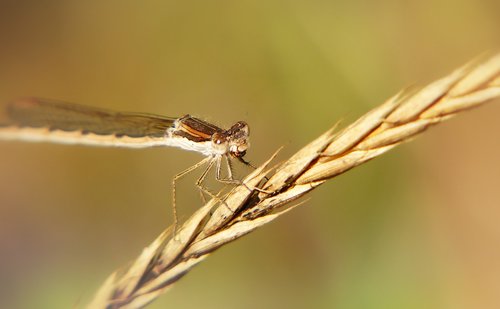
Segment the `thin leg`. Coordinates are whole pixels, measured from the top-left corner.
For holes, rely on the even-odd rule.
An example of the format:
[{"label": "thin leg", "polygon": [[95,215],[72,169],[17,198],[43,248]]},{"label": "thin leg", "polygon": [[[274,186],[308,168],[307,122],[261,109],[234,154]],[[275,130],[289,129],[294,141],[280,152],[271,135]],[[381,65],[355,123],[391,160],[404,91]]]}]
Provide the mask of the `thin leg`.
[{"label": "thin leg", "polygon": [[[227,207],[229,211],[232,211],[226,203],[226,202],[208,190],[203,184],[204,180],[211,169],[216,163],[216,180],[222,183],[229,184],[236,184],[240,185],[243,184],[248,190],[252,190],[241,181],[233,178],[233,168],[230,160],[231,159],[224,155],[228,171],[228,178],[222,178],[221,172],[222,156],[210,156],[181,172],[175,175],[172,182],[173,194],[173,204],[174,226],[174,234],[176,233],[178,224],[178,219],[176,203],[176,181],[205,164],[207,165],[203,172],[196,182],[196,185],[200,191],[203,200],[205,201],[205,196],[202,194],[205,193],[211,197],[220,201]],[[269,193],[267,191],[257,188],[252,189],[262,192]],[[252,166],[248,162],[242,161],[247,165]]]},{"label": "thin leg", "polygon": [[217,177],[220,177],[221,161],[221,156],[218,156],[213,159],[213,161],[209,162],[208,166],[200,177],[196,183],[197,186],[201,193],[202,192],[203,192],[207,194],[212,198],[217,200],[220,202],[231,212],[233,211],[228,205],[225,201],[218,196],[214,194],[204,186],[203,187],[203,182],[214,163],[216,163],[216,178],[220,181]]},{"label": "thin leg", "polygon": [[198,180],[196,184],[200,190],[200,191],[204,192],[210,196],[210,197],[218,200],[231,212],[233,211],[227,204],[224,200],[210,192],[207,188],[202,185],[203,182],[206,176],[213,165],[215,162],[216,164],[216,179],[220,182],[224,183],[223,178],[221,181],[221,165],[222,157],[220,156],[216,156],[213,161],[209,163],[209,166]]},{"label": "thin leg", "polygon": [[[233,176],[233,171],[232,162],[228,156],[225,156],[228,172],[228,177],[229,178],[225,179],[220,176],[220,170],[217,171],[216,179],[220,182],[228,184],[232,184],[243,185],[249,190],[254,190],[268,194],[269,194],[273,193],[256,187],[253,187],[253,189],[250,188],[240,180],[234,179]],[[256,167],[255,167],[248,162],[245,161],[240,158],[239,158],[241,162],[248,166],[253,167],[251,168],[256,169]]]},{"label": "thin leg", "polygon": [[[212,160],[210,164],[209,162],[209,168],[213,165],[213,159],[212,157],[206,157],[206,158],[192,166],[181,172],[177,174],[173,177],[172,185],[173,191],[173,204],[174,226],[174,235],[177,230],[178,220],[176,204],[176,181],[199,167],[204,164],[205,164],[211,160]],[[208,170],[204,171],[205,176]]]},{"label": "thin leg", "polygon": [[228,177],[224,179],[221,175],[221,158],[218,162],[216,173],[216,180],[222,183],[229,184],[242,184],[242,182],[233,178],[233,170],[232,165],[230,159],[226,156],[224,156],[228,172]]},{"label": "thin leg", "polygon": [[208,173],[212,167],[214,163],[219,161],[217,158],[209,157],[212,160],[208,163],[207,167],[198,179],[196,183],[196,185],[200,187],[203,182],[205,179]]},{"label": "thin leg", "polygon": [[204,186],[203,187],[203,183],[208,173],[211,169],[213,166],[215,162],[216,164],[216,168],[220,170],[220,156],[216,157],[211,157],[212,160],[209,162],[207,167],[199,178],[196,183],[196,185],[200,191],[205,193],[209,195],[212,198],[220,199],[217,196],[212,193]]},{"label": "thin leg", "polygon": [[[243,181],[236,179],[233,178],[233,174],[232,170],[233,168],[229,157],[225,156],[228,172],[228,178],[221,178],[220,163],[217,167],[216,180],[222,183],[229,184],[244,185],[247,189],[251,191],[254,190],[268,194],[271,194],[271,192],[255,187],[252,188],[252,189],[247,186]],[[255,168],[254,167],[248,164],[246,164],[253,168]]]},{"label": "thin leg", "polygon": [[226,163],[227,165],[228,175],[228,179],[234,180],[233,175],[233,171],[232,162],[229,158],[228,156],[225,156]]}]

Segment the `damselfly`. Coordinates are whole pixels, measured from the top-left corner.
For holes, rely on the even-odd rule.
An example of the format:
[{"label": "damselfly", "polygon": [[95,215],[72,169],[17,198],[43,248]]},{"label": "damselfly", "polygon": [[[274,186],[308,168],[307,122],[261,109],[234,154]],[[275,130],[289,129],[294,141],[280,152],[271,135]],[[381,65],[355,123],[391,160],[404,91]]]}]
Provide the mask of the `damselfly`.
[{"label": "damselfly", "polygon": [[[173,199],[174,225],[177,226],[177,217],[175,193],[176,182],[179,178],[201,166],[206,164],[206,168],[195,184],[205,192],[213,196],[202,184],[207,174],[215,164],[216,168],[216,179],[221,182],[228,183],[239,183],[233,177],[231,159],[236,159],[247,165],[251,165],[243,159],[249,146],[249,127],[244,121],[237,122],[227,130],[222,129],[203,120],[187,115],[178,118],[166,117],[149,114],[117,112],[75,104],[35,98],[26,98],[15,101],[7,106],[5,112],[6,120],[0,122],[0,139],[8,140],[41,141],[69,144],[78,144],[98,146],[112,146],[138,148],[158,146],[169,146],[202,153],[206,158],[173,177]],[[221,166],[223,157],[227,165],[228,173],[226,178],[221,177]]]}]

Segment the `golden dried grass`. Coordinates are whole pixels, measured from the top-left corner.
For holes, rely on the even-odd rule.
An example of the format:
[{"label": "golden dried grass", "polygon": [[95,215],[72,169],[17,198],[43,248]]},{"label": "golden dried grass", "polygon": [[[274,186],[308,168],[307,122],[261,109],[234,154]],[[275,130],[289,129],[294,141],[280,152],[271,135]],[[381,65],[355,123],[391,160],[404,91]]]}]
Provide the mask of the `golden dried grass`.
[{"label": "golden dried grass", "polygon": [[[500,95],[500,54],[488,57],[484,56],[471,62],[456,70],[449,75],[430,84],[418,91],[403,91],[371,111],[337,134],[330,129],[299,151],[285,162],[273,168],[268,167],[275,155],[245,178],[242,184],[232,189],[224,198],[224,204],[217,200],[212,200],[198,210],[171,236],[171,228],[165,231],[147,247],[133,263],[125,269],[113,273],[103,284],[88,307],[93,308],[134,308],[143,307],[165,292],[179,279],[216,249],[268,223],[296,206],[291,203],[327,180],[371,159],[412,138],[432,126],[438,124],[462,111],[476,107]],[[250,190],[257,187],[263,190]]]}]

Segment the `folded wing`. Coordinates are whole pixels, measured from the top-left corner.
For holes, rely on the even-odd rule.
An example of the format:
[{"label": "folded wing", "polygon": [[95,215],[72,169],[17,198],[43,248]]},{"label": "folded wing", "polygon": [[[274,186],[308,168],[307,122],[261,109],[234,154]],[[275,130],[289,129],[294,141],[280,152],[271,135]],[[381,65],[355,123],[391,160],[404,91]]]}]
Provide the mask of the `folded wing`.
[{"label": "folded wing", "polygon": [[0,120],[0,139],[32,141],[42,141],[73,144],[82,144],[100,146],[114,146],[139,148],[144,147],[165,145],[165,135],[167,130],[172,127],[176,118],[165,117],[147,114],[114,112],[102,109],[69,103],[33,98],[25,98],[13,102],[6,107],[4,114],[5,120]]}]

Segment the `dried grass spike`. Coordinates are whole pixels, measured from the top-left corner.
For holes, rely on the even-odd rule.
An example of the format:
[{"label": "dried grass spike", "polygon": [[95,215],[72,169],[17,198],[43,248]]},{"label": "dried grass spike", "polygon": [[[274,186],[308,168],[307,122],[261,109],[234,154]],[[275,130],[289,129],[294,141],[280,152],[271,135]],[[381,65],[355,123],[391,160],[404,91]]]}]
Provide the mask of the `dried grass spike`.
[{"label": "dried grass spike", "polygon": [[[500,95],[500,53],[485,60],[478,60],[470,63],[410,96],[405,92],[395,96],[379,107],[374,109],[336,136],[329,130],[274,169],[268,170],[269,160],[245,179],[243,184],[230,191],[225,199],[226,206],[218,200],[212,200],[199,210],[167,241],[168,232],[164,232],[153,244],[146,248],[136,261],[123,273],[116,272],[108,278],[91,303],[91,308],[136,308],[144,306],[163,293],[190,270],[216,249],[272,221],[298,205],[289,206],[291,202],[303,196],[327,180],[376,157],[423,132],[429,127],[440,123],[467,109],[476,107]],[[263,189],[272,191],[266,194]],[[255,188],[261,190],[257,195]],[[270,177],[266,182],[265,174]]]}]

